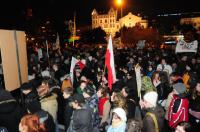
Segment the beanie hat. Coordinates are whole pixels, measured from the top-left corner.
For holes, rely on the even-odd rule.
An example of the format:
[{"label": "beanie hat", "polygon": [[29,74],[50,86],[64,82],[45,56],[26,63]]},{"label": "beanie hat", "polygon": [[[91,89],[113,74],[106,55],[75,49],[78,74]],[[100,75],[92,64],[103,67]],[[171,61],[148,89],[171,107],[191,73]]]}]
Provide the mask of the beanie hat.
[{"label": "beanie hat", "polygon": [[119,108],[115,108],[113,111],[113,113],[115,113],[119,116],[122,121],[126,122],[127,121],[126,112],[125,113],[124,109],[117,107]]},{"label": "beanie hat", "polygon": [[155,107],[157,103],[158,96],[157,92],[153,91],[149,92],[148,92],[143,96],[145,97],[143,97],[145,101],[150,103],[151,104]]},{"label": "beanie hat", "polygon": [[83,92],[84,92],[91,96],[95,94],[96,91],[94,86],[92,85],[94,84],[86,84],[88,85],[84,88]]},{"label": "beanie hat", "polygon": [[81,94],[75,94],[71,97],[70,101],[73,102],[81,103],[85,103],[85,100],[83,95]]},{"label": "beanie hat", "polygon": [[177,83],[173,85],[173,87],[176,91],[178,94],[182,94],[186,92],[186,88],[184,84],[182,83]]}]

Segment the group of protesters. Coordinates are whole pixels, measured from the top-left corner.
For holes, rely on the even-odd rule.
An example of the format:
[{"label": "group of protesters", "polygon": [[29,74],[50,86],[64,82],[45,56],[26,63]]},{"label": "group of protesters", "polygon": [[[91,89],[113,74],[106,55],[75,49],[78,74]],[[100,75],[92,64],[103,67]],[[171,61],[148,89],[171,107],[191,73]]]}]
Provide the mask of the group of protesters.
[{"label": "group of protesters", "polygon": [[[151,48],[139,50],[133,49],[115,49],[114,52],[116,76],[117,80],[112,85],[112,87],[108,87],[107,74],[109,73],[105,67],[105,48],[80,49],[72,48],[52,50],[46,51],[44,47],[28,46],[28,82],[23,83],[19,89],[22,95],[19,99],[14,98],[9,92],[0,87],[0,130],[11,132],[60,132],[60,124],[63,124],[65,132],[134,132],[167,132],[172,131],[181,132],[198,131],[200,127],[200,58],[198,51],[196,54],[192,53],[177,54],[171,49],[151,49]],[[141,84],[141,89],[138,88],[138,82],[135,70],[136,66],[140,66]],[[73,73],[70,73],[71,59],[73,57],[80,61],[74,68]],[[42,56],[38,55],[38,49],[42,50]],[[73,79],[71,78],[70,74],[73,74]]]}]

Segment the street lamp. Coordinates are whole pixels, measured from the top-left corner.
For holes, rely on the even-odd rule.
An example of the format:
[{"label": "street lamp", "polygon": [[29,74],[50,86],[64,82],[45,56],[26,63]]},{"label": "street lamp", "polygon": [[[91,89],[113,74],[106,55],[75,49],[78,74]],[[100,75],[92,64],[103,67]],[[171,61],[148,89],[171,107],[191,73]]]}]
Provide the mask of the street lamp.
[{"label": "street lamp", "polygon": [[122,7],[123,3],[122,0],[118,0],[116,1],[117,5],[121,6],[120,7],[121,13],[121,19],[122,17]]},{"label": "street lamp", "polygon": [[[119,7],[120,5],[120,18],[122,18],[123,12],[122,14],[122,9],[123,1],[121,0],[117,0],[116,2]],[[121,28],[120,35],[120,45],[122,42],[122,21],[120,24],[120,30]]]}]

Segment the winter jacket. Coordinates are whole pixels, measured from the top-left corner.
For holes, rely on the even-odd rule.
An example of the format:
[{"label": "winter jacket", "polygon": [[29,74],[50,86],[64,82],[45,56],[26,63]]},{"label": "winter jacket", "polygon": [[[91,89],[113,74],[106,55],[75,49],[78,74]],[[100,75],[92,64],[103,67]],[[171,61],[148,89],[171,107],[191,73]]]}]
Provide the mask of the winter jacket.
[{"label": "winter jacket", "polygon": [[187,122],[188,120],[188,116],[189,102],[187,98],[185,97],[181,97],[177,95],[173,95],[173,97],[170,104],[168,114],[169,125],[171,128],[175,128],[180,122],[185,121]]},{"label": "winter jacket", "polygon": [[[155,115],[155,116],[157,120],[159,131],[159,132],[163,132],[162,131],[164,124],[164,111],[162,107],[158,106],[154,108],[152,108],[147,110],[147,112],[149,112]],[[152,117],[151,116],[146,114],[143,120],[143,125],[142,132],[155,132],[155,124]]]},{"label": "winter jacket", "polygon": [[65,100],[65,107],[64,116],[64,120],[65,130],[67,130],[70,124],[70,120],[72,116],[73,110],[74,109],[70,106],[69,102],[70,104],[70,98],[72,97],[69,97],[69,98]]},{"label": "winter jacket", "polygon": [[55,94],[50,94],[45,96],[41,98],[40,97],[41,108],[46,111],[50,113],[54,120],[55,123],[57,120],[57,115],[58,105],[56,97],[57,99],[57,95]]},{"label": "winter jacket", "polygon": [[19,124],[21,119],[25,113],[24,112],[21,108],[17,102],[12,96],[9,92],[2,89],[0,89],[0,126],[2,126],[8,129],[9,132],[16,132],[18,129]]},{"label": "winter jacket", "polygon": [[97,94],[94,94],[93,96],[87,99],[86,100],[86,108],[87,108],[92,111],[93,126],[96,127],[98,127],[100,123],[99,113],[98,108],[98,98]]},{"label": "winter jacket", "polygon": [[114,129],[111,124],[111,127],[110,125],[107,131],[108,132],[125,132],[126,128],[126,124],[124,123],[122,123],[119,127],[115,128]]},{"label": "winter jacket", "polygon": [[72,116],[69,128],[68,128],[67,132],[93,132],[92,118],[92,114],[90,110],[86,109],[77,109],[73,112]]}]

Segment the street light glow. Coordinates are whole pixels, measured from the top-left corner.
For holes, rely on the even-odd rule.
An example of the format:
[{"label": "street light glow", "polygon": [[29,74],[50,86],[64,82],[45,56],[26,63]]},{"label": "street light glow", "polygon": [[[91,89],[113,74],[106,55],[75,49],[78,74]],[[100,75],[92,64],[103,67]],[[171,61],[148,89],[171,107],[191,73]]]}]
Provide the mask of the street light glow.
[{"label": "street light glow", "polygon": [[122,5],[122,0],[117,0],[117,4],[119,5]]}]

